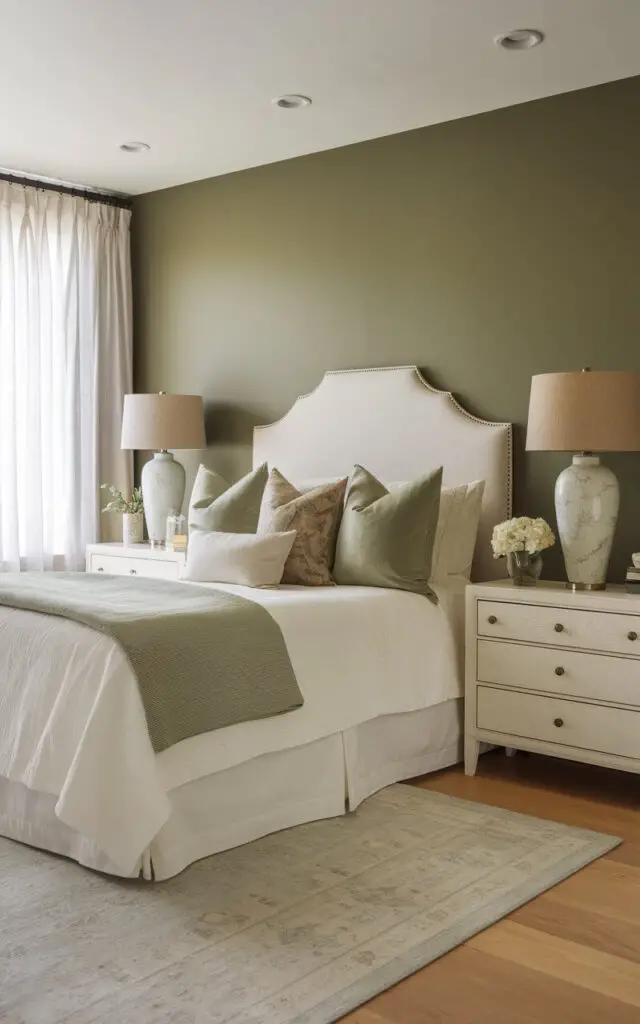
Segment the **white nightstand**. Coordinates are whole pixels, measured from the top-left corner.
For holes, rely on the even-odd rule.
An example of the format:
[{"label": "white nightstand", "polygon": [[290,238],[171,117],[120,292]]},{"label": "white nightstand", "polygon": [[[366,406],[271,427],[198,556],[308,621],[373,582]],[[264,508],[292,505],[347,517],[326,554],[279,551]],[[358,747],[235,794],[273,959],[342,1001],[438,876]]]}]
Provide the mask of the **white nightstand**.
[{"label": "white nightstand", "polygon": [[508,581],[468,586],[466,596],[465,772],[474,775],[481,741],[640,773],[640,598],[617,586],[598,593],[572,593],[559,583],[543,582],[534,587],[515,587]]},{"label": "white nightstand", "polygon": [[86,571],[93,573],[106,573],[118,575],[135,575],[173,580],[179,579],[183,571],[186,557],[184,552],[156,548],[152,549],[149,544],[142,544],[127,546],[115,543],[89,544],[86,549]]}]

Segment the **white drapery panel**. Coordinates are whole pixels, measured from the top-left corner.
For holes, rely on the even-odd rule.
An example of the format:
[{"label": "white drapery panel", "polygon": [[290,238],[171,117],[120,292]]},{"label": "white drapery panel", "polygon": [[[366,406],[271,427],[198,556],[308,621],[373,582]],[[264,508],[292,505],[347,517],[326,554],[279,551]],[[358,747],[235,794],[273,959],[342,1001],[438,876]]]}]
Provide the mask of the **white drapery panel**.
[{"label": "white drapery panel", "polygon": [[21,569],[78,569],[84,565],[85,544],[100,538],[100,482],[106,481],[128,489],[132,481],[132,455],[119,449],[123,395],[132,389],[132,307],[129,231],[130,211],[64,194],[0,181],[0,568],[6,572]]}]

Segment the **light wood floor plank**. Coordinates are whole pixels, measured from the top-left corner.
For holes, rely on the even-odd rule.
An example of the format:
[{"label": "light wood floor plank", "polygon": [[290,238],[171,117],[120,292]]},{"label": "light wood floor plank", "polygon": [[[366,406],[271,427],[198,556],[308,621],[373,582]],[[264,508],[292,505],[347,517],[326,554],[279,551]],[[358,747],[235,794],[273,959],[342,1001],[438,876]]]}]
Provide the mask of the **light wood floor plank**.
[{"label": "light wood floor plank", "polygon": [[389,1024],[389,1018],[384,1017],[375,1012],[371,1009],[367,1007],[362,1007],[341,1020],[347,1024]]},{"label": "light wood floor plank", "polygon": [[435,962],[371,1002],[369,1007],[393,1024],[639,1024],[637,1008],[556,978],[546,976],[527,967],[463,946]]},{"label": "light wood floor plank", "polygon": [[626,836],[623,844],[613,850],[607,855],[609,860],[640,867],[640,843],[635,843]]},{"label": "light wood floor plank", "polygon": [[550,935],[509,920],[505,920],[468,941],[468,945],[472,948],[584,988],[640,1008],[640,965],[582,944]]},{"label": "light wood floor plank", "polygon": [[587,944],[594,948],[640,964],[640,926],[630,924],[615,917],[602,915],[590,909],[586,909],[570,904],[564,904],[555,898],[555,890],[521,907],[511,915],[510,920],[568,940]]},{"label": "light wood floor plank", "polygon": [[640,925],[640,867],[623,864],[610,860],[602,859],[568,879],[549,893],[550,897],[566,905],[582,909],[591,909],[600,914],[622,920],[634,925]]}]

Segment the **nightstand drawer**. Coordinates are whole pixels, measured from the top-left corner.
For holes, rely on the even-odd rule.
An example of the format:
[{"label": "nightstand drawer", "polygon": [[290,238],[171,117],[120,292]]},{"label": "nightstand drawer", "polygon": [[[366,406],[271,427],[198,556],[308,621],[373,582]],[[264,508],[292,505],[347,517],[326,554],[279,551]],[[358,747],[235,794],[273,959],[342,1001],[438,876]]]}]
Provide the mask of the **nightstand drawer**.
[{"label": "nightstand drawer", "polygon": [[477,692],[477,727],[481,730],[572,747],[632,758],[640,758],[640,712],[488,687],[479,686]]},{"label": "nightstand drawer", "polygon": [[179,576],[179,567],[177,562],[150,558],[140,558],[125,556],[92,554],[90,558],[90,573],[103,572],[109,574],[139,576],[177,580]]},{"label": "nightstand drawer", "polygon": [[547,644],[559,647],[573,647],[621,654],[640,655],[640,616],[531,604],[480,600],[477,604],[478,632],[480,636]]},{"label": "nightstand drawer", "polygon": [[477,677],[479,682],[543,691],[552,693],[640,706],[640,660],[505,642],[480,639],[477,645]]}]

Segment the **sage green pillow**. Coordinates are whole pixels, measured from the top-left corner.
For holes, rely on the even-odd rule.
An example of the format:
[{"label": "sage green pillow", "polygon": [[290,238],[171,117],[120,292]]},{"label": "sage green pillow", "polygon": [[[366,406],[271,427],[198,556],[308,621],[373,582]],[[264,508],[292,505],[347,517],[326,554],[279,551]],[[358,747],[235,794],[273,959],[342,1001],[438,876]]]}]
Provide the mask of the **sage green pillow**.
[{"label": "sage green pillow", "polygon": [[442,474],[442,468],[408,483],[399,489],[389,492],[379,480],[361,466],[355,465],[348,484],[342,520],[338,536],[333,577],[338,584],[371,586],[404,590],[434,597],[429,582],[432,555],[438,520]]},{"label": "sage green pillow", "polygon": [[229,488],[229,484],[220,474],[201,463],[198,469],[191,493],[188,506],[188,524],[190,529],[194,527],[202,527],[202,519],[203,513],[215,499],[219,497]]},{"label": "sage green pillow", "polygon": [[191,517],[191,528],[195,530],[255,534],[257,529],[262,499],[268,478],[268,464],[264,463],[230,486],[214,499],[206,498],[195,502],[193,506],[196,515]]}]

